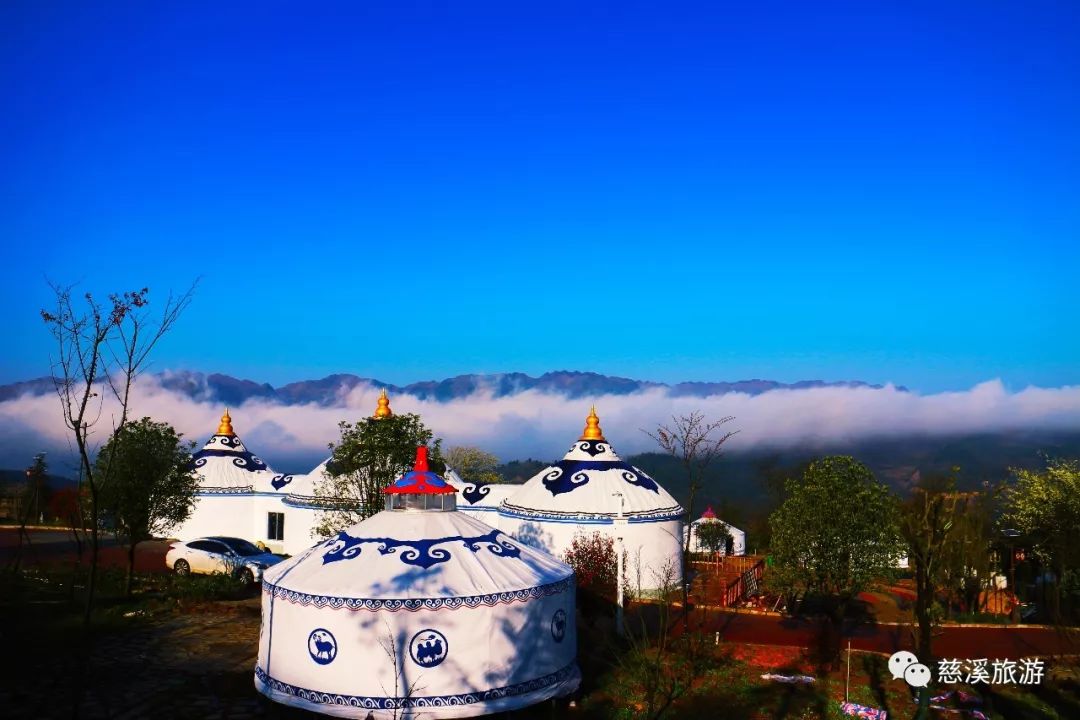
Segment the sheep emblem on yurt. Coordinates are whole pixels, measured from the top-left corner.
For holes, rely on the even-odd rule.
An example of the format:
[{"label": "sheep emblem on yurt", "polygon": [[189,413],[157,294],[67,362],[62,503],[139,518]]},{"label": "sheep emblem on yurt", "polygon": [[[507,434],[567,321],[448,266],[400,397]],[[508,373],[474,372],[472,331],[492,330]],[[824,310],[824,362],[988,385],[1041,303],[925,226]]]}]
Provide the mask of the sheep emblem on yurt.
[{"label": "sheep emblem on yurt", "polygon": [[467,717],[512,710],[573,692],[581,680],[576,660],[575,583],[573,569],[544,552],[529,547],[457,509],[455,489],[428,468],[426,447],[419,447],[415,467],[384,490],[386,509],[267,571],[263,580],[262,621],[255,685],[260,692],[283,704],[341,717]]},{"label": "sheep emblem on yurt", "polygon": [[561,460],[538,473],[499,506],[499,527],[520,541],[562,558],[572,546],[575,536],[595,533],[621,539],[628,563],[628,580],[644,594],[681,584],[683,508],[659,483],[643,471],[622,460],[604,435],[594,406],[588,415],[583,433]]}]

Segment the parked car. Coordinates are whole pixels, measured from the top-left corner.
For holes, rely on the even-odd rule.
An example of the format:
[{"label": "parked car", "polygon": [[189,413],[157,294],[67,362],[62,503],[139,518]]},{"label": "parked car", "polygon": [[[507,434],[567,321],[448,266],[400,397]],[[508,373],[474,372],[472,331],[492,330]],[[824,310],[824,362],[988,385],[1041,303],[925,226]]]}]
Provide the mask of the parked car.
[{"label": "parked car", "polygon": [[246,540],[233,537],[212,536],[172,544],[165,557],[166,566],[178,575],[223,573],[235,576],[244,584],[259,582],[265,569],[281,561],[283,558],[262,549]]}]

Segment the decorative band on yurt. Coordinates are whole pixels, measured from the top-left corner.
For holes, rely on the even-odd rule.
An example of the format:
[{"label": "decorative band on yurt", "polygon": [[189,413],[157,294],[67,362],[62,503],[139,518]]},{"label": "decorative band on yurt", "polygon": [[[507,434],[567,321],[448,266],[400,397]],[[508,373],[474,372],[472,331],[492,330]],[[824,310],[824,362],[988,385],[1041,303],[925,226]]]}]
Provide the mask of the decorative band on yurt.
[{"label": "decorative band on yurt", "polygon": [[394,612],[405,611],[456,609],[524,602],[543,597],[563,593],[574,586],[574,576],[557,582],[526,589],[479,595],[435,598],[378,599],[368,598],[354,598],[307,594],[263,582],[263,592],[281,600],[300,605],[321,608]]},{"label": "decorative band on yurt", "polygon": [[330,693],[302,688],[280,681],[268,675],[260,666],[256,666],[255,674],[259,681],[273,690],[315,704],[373,709],[397,709],[443,707],[469,705],[522,695],[555,686],[573,677],[580,672],[575,661],[555,672],[541,677],[507,686],[481,691],[450,695],[407,697],[358,696]]}]

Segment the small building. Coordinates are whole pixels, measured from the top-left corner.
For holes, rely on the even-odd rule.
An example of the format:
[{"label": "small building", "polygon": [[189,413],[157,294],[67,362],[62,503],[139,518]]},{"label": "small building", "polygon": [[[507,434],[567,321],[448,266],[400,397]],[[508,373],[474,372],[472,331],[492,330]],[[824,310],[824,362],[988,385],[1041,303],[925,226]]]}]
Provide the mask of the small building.
[{"label": "small building", "polygon": [[278,703],[340,717],[386,719],[404,717],[458,718],[512,711],[575,691],[581,679],[576,660],[575,580],[572,569],[549,555],[516,541],[471,514],[458,511],[455,488],[427,468],[427,448],[420,447],[414,468],[386,489],[386,509],[265,572],[262,585],[262,626],[254,681],[257,690]]},{"label": "small building", "polygon": [[646,593],[671,585],[678,586],[682,583],[682,546],[684,509],[658,482],[641,470],[623,461],[603,435],[594,407],[587,418],[584,432],[561,461],[540,471],[499,506],[499,526],[516,539],[562,558],[577,536],[596,532],[622,541],[627,560],[626,572],[630,585]]},{"label": "small building", "polygon": [[[691,534],[689,547],[691,552],[708,552],[707,548],[700,543],[696,530],[704,524],[723,523],[716,515],[712,507],[708,506],[702,516],[691,523],[688,530]],[[746,554],[746,536],[745,532],[729,524],[724,523],[728,531],[728,541],[719,551],[722,555],[741,556]]]}]

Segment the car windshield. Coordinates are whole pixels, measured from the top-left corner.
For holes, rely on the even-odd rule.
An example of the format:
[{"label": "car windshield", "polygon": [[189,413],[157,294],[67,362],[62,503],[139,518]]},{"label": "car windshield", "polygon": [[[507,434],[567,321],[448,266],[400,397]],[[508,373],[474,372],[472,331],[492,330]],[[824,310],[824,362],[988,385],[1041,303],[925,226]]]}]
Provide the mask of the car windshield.
[{"label": "car windshield", "polygon": [[265,552],[248,541],[234,538],[220,540],[222,542],[240,556],[251,556],[263,554]]}]

